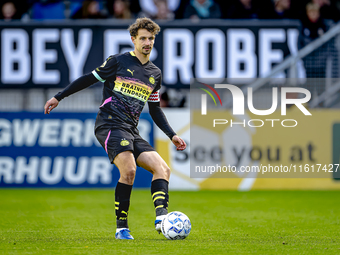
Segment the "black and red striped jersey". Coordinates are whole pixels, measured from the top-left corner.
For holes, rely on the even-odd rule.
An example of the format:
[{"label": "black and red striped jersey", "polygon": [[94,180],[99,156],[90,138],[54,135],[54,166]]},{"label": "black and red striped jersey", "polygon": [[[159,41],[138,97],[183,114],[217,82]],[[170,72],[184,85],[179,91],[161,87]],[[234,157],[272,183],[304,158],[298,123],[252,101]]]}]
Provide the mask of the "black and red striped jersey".
[{"label": "black and red striped jersey", "polygon": [[144,64],[142,64],[132,51],[121,54],[113,55],[107,58],[103,64],[92,71],[92,74],[100,81],[104,83],[103,94],[103,98],[100,110],[105,112],[110,116],[112,115],[137,127],[140,115],[144,107],[146,102],[160,102],[159,92],[162,78],[160,69],[150,61]]}]

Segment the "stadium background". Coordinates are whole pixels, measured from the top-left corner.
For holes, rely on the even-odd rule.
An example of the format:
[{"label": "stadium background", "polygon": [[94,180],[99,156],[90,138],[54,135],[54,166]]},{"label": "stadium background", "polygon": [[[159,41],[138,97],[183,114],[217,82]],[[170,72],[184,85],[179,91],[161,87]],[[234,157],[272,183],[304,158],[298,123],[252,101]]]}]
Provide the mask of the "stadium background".
[{"label": "stadium background", "polygon": [[[221,178],[190,178],[189,163],[195,148],[190,147],[190,98],[189,90],[191,78],[212,78],[227,77],[227,81],[234,84],[243,79],[248,79],[244,86],[252,86],[258,77],[263,80],[257,90],[257,107],[266,109],[271,86],[266,77],[282,78],[287,86],[298,86],[305,83],[295,82],[309,78],[315,79],[309,108],[315,118],[306,124],[306,130],[293,134],[289,132],[276,136],[269,128],[251,132],[245,131],[247,138],[246,151],[258,145],[264,151],[279,147],[283,150],[297,146],[305,157],[296,163],[318,163],[307,159],[308,145],[312,144],[316,149],[316,161],[328,163],[339,163],[340,147],[339,138],[340,108],[339,97],[339,39],[340,29],[336,19],[331,17],[323,21],[326,29],[315,38],[306,38],[304,21],[297,19],[200,19],[174,19],[170,17],[159,21],[162,31],[157,37],[151,60],[163,71],[162,104],[166,107],[164,111],[171,125],[189,144],[186,152],[176,152],[170,142],[154,124],[145,109],[140,122],[140,133],[155,147],[172,169],[170,184],[172,190],[226,189],[237,190],[266,189],[340,189],[340,184],[332,173],[326,174],[321,178]],[[72,19],[71,14],[81,7],[82,2],[66,1],[27,1],[28,9],[20,20],[0,21],[1,67],[0,98],[0,187],[61,187],[97,187],[114,187],[118,178],[117,170],[110,165],[104,151],[95,140],[91,127],[100,104],[102,84],[97,84],[66,99],[48,116],[42,114],[44,103],[74,79],[102,64],[107,56],[133,49],[126,27],[132,22],[120,19]],[[134,187],[149,187],[152,175],[139,168]],[[239,133],[222,145],[224,150],[229,151],[245,133]],[[208,130],[207,134],[213,141],[223,135]],[[104,10],[108,1],[98,1],[100,10]],[[281,158],[274,164],[288,164],[287,160]],[[217,1],[220,5],[223,17],[226,6]],[[50,15],[50,20],[43,12],[44,7]],[[305,4],[300,9],[295,13],[303,12]],[[184,0],[178,6],[183,10]],[[266,136],[276,138],[267,141]],[[107,17],[111,12],[106,9]],[[338,2],[331,2],[335,7]],[[250,159],[246,164],[253,164]],[[267,162],[261,158],[260,163]]]}]

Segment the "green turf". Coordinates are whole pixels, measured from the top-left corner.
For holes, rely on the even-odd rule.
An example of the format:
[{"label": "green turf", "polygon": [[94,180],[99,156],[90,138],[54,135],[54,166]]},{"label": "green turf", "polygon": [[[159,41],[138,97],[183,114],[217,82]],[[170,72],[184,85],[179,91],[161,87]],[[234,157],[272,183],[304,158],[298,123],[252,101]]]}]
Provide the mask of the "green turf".
[{"label": "green turf", "polygon": [[170,211],[178,210],[187,214],[192,221],[192,232],[186,240],[168,241],[162,235],[158,235],[154,229],[154,211],[149,191],[145,190],[133,190],[129,218],[131,232],[136,240],[115,240],[114,194],[113,190],[25,190],[1,189],[0,194],[0,254],[189,254],[193,255],[204,254],[340,254],[340,207],[338,203],[340,191],[270,191],[238,192],[222,191],[170,192]]}]

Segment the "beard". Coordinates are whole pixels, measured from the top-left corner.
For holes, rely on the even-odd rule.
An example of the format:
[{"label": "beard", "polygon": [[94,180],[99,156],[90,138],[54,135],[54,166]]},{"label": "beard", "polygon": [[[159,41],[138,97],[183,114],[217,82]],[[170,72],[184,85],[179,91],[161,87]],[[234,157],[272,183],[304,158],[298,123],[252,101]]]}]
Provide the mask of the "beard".
[{"label": "beard", "polygon": [[142,54],[146,55],[146,56],[150,54],[152,49],[152,47],[149,47],[149,50],[144,50],[146,49],[142,48]]}]

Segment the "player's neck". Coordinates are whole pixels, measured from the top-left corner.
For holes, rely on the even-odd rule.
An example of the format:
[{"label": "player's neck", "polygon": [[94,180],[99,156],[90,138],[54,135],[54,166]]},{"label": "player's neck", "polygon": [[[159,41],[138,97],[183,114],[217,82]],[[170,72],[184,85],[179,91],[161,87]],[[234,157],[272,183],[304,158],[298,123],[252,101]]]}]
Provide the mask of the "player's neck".
[{"label": "player's neck", "polygon": [[136,50],[134,52],[136,56],[143,65],[149,61],[150,53],[149,55],[145,55],[141,53]]}]

